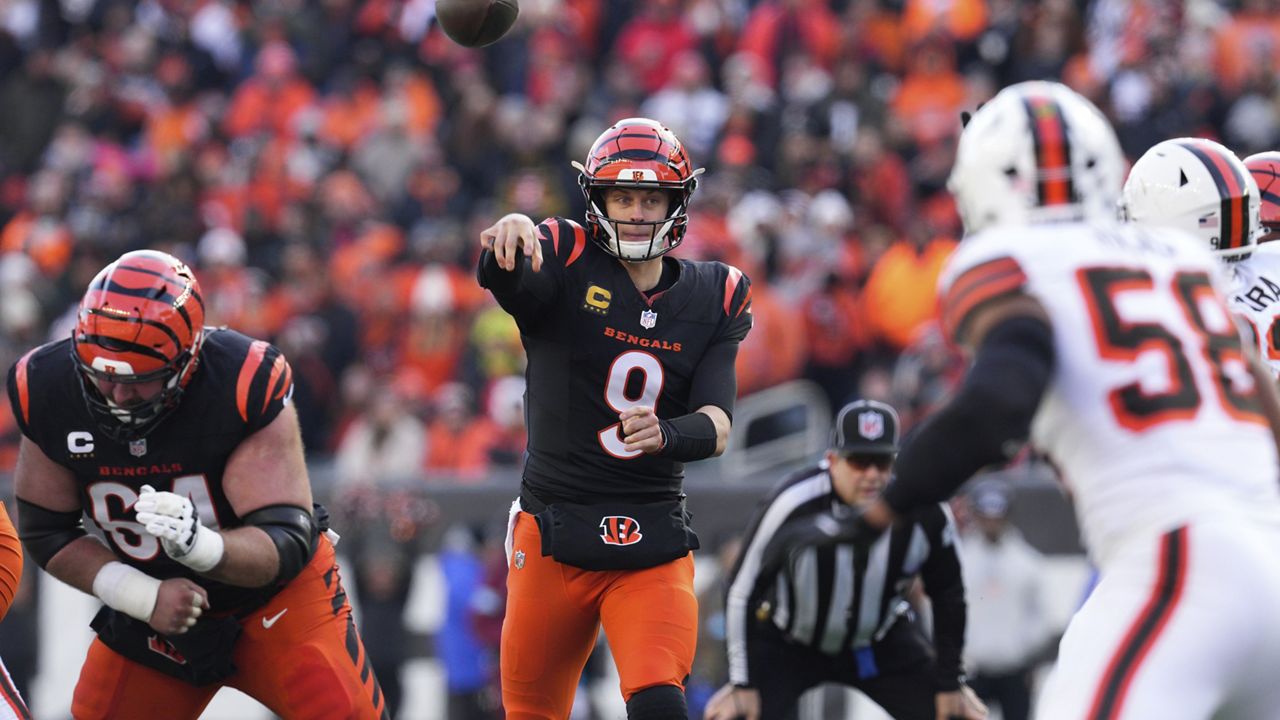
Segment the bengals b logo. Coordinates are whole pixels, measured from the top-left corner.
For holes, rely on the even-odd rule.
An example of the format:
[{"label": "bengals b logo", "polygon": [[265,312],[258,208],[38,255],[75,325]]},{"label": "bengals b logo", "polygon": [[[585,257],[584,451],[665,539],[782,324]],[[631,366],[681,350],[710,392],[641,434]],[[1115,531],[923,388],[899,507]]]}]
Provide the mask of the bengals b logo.
[{"label": "bengals b logo", "polygon": [[179,650],[166,639],[158,635],[153,634],[148,637],[148,649],[178,664],[183,665],[187,665],[187,660]]},{"label": "bengals b logo", "polygon": [[608,545],[617,545],[624,546],[638,543],[642,538],[639,523],[633,518],[626,516],[605,516],[600,523],[602,541]]}]

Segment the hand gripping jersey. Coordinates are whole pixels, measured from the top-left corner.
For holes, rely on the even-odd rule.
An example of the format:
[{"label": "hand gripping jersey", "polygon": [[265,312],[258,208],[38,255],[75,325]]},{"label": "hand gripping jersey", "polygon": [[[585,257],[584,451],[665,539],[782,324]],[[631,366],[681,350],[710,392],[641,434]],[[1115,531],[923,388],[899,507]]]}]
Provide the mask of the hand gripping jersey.
[{"label": "hand gripping jersey", "polygon": [[691,394],[695,375],[707,349],[722,343],[739,344],[752,326],[750,281],[737,269],[718,262],[697,262],[667,258],[665,272],[678,271],[676,283],[647,301],[618,261],[589,241],[583,228],[573,221],[553,217],[537,226],[545,262],[537,274],[525,266],[518,289],[498,289],[502,277],[483,278],[505,310],[517,320],[528,357],[528,455],[523,479],[543,501],[610,498],[646,501],[670,498],[680,491],[684,465],[667,458],[624,450],[618,414],[633,405],[653,405],[660,418],[674,418],[694,411],[707,402]]},{"label": "hand gripping jersey", "polygon": [[1197,517],[1222,513],[1263,513],[1280,518],[1280,491],[1276,479],[1276,451],[1243,356],[1240,337],[1218,292],[1220,266],[1195,239],[1171,230],[1066,223],[991,229],[964,240],[940,281],[944,325],[950,337],[962,341],[975,308],[1004,295],[1026,293],[1042,303],[1052,324],[1056,350],[1054,376],[1032,425],[1032,442],[1052,456],[1072,492],[1085,542],[1096,562],[1105,565],[1111,551],[1130,533],[1164,532]]},{"label": "hand gripping jersey", "polygon": [[71,470],[77,481],[85,514],[120,560],[160,579],[185,576],[208,589],[210,606],[222,610],[257,607],[274,591],[225,585],[202,577],[168,557],[157,540],[136,523],[133,507],[143,484],[192,498],[202,523],[213,528],[232,528],[242,524],[223,493],[222,478],[228,457],[245,438],[268,424],[281,412],[292,391],[291,370],[283,355],[269,344],[226,329],[209,329],[200,356],[201,365],[188,386],[178,409],[141,441],[116,443],[103,436],[88,410],[74,364],[69,339],[37,347],[18,361],[8,375],[8,396],[22,432],[51,459]]},{"label": "hand gripping jersey", "polygon": [[1229,294],[1230,309],[1245,320],[1258,344],[1260,354],[1271,370],[1273,377],[1280,379],[1280,245],[1262,244],[1257,247],[1249,258],[1230,266],[1234,272],[1234,282]]}]

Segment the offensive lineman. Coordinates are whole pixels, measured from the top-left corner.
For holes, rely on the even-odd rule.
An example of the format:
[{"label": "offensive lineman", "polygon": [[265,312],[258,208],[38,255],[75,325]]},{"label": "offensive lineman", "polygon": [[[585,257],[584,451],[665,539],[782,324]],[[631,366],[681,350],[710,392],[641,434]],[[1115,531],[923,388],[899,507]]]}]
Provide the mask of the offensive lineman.
[{"label": "offensive lineman", "polygon": [[[30,350],[8,371],[8,396],[23,435],[15,475],[19,532],[30,557],[53,576],[106,603],[91,624],[96,632],[73,695],[72,714],[78,719],[197,718],[222,685],[237,688],[285,718],[388,718],[390,714],[351,618],[324,515],[314,516],[287,360],[275,347],[225,328],[204,328],[204,300],[193,272],[176,257],[144,249],[124,254],[94,277],[82,300],[72,337]],[[82,514],[100,531],[105,541],[85,533]]]}]

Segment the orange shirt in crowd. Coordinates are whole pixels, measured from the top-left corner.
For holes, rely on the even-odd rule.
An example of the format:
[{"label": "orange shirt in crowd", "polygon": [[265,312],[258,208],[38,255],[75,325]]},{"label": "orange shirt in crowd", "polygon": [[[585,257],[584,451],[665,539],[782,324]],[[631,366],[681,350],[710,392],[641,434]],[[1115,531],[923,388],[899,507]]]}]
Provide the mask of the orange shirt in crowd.
[{"label": "orange shirt in crowd", "polygon": [[320,135],[321,139],[346,150],[352,149],[358,141],[377,129],[380,115],[381,97],[378,87],[370,81],[363,79],[349,95],[335,94],[325,98]]},{"label": "orange shirt in crowd", "polygon": [[850,364],[869,343],[870,335],[862,304],[859,300],[858,293],[844,282],[827,292],[815,293],[806,298],[803,307],[805,334],[808,340],[810,361],[817,366],[832,367]]},{"label": "orange shirt in crowd", "polygon": [[170,166],[176,159],[187,153],[195,143],[208,135],[209,127],[207,116],[196,103],[192,102],[180,106],[164,108],[150,114],[146,121],[145,142],[166,167]]},{"label": "orange shirt in crowd", "polygon": [[1215,57],[1215,76],[1229,89],[1238,89],[1249,76],[1263,73],[1272,77],[1280,67],[1280,18],[1268,13],[1251,12],[1246,10],[1235,15],[1221,26],[1216,38]]},{"label": "orange shirt in crowd", "polygon": [[73,238],[65,223],[52,218],[43,218],[24,210],[13,217],[0,232],[0,254],[19,252],[27,254],[46,277],[58,277],[66,267],[72,254]]},{"label": "orange shirt in crowd", "polygon": [[465,481],[477,481],[489,468],[489,451],[495,436],[500,432],[488,418],[477,418],[470,421],[458,431],[445,420],[435,420],[428,427],[428,448],[425,470],[429,473],[454,475]]},{"label": "orange shirt in crowd", "polygon": [[752,284],[752,300],[753,330],[740,345],[736,363],[739,396],[743,396],[801,376],[807,357],[804,322],[799,311],[791,304],[783,301],[761,280]]},{"label": "orange shirt in crowd", "polygon": [[915,141],[920,144],[928,144],[953,135],[956,130],[958,113],[968,101],[967,89],[963,78],[948,66],[920,68],[908,73],[890,107],[906,125]]},{"label": "orange shirt in crowd", "polygon": [[296,114],[314,103],[315,91],[305,80],[296,77],[285,81],[279,85],[273,85],[257,77],[252,77],[239,86],[233,95],[224,124],[226,130],[233,138],[264,132],[289,137],[293,136],[293,121]]},{"label": "orange shirt in crowd", "polygon": [[953,39],[961,41],[969,41],[975,38],[986,29],[988,22],[986,0],[949,0],[942,2],[935,0],[907,0],[903,15],[903,26],[909,42],[915,42],[939,31]]},{"label": "orange shirt in crowd", "polygon": [[769,84],[775,86],[779,78],[775,77],[776,63],[782,50],[779,46],[784,30],[798,35],[798,44],[809,53],[815,63],[825,69],[831,70],[840,51],[841,29],[838,17],[830,10],[827,3],[817,0],[802,0],[785,4],[776,0],[766,0],[757,5],[748,17],[739,40],[738,50],[754,55],[760,59]]},{"label": "orange shirt in crowd", "polygon": [[920,326],[937,317],[936,284],[943,267],[957,244],[951,238],[939,237],[929,241],[921,251],[908,241],[896,242],[882,255],[874,267],[862,294],[867,319],[874,333],[894,348],[900,351],[912,341]]}]

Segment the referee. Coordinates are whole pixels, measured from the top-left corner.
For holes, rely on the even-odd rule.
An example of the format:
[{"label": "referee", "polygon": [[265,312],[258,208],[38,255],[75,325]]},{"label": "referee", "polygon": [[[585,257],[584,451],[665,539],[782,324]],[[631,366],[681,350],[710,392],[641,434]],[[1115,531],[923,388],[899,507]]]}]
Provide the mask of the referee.
[{"label": "referee", "polygon": [[[899,720],[985,719],[986,709],[965,683],[961,665],[966,609],[953,519],[944,505],[932,505],[900,520],[867,549],[850,545],[796,546],[791,538],[802,536],[827,516],[841,519],[879,495],[888,480],[898,447],[899,419],[891,405],[865,400],[846,405],[837,416],[831,447],[818,465],[790,475],[767,496],[751,524],[730,581],[726,606],[726,635],[730,682],[718,691],[706,707],[705,720],[794,718],[798,698],[809,688],[832,681],[858,689]],[[918,575],[932,604],[934,639],[930,645],[905,597]]]}]

